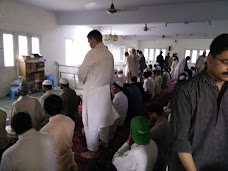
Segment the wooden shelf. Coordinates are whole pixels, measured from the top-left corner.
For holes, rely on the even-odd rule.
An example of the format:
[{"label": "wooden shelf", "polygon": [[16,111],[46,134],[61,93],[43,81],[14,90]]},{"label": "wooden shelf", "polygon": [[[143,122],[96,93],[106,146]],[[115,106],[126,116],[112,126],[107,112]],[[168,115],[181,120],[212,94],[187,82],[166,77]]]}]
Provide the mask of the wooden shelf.
[{"label": "wooden shelf", "polygon": [[42,82],[44,81],[45,75],[45,63],[41,61],[39,61],[35,59],[30,59],[32,60],[18,60],[19,71],[19,75],[24,77],[26,81],[30,84],[30,91],[33,92],[41,91],[42,89]]}]

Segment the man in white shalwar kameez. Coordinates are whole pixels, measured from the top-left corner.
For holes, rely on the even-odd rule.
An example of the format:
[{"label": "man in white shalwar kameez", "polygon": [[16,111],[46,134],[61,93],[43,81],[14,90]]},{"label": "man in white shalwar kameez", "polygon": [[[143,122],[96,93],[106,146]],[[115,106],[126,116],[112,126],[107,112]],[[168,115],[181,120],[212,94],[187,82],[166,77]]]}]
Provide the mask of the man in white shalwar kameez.
[{"label": "man in white shalwar kameez", "polygon": [[177,65],[174,72],[174,78],[172,78],[177,80],[182,72],[186,71],[187,72],[189,71],[185,70],[188,68],[187,63],[187,61],[191,59],[190,55],[189,57],[188,55],[186,58],[181,60]]},{"label": "man in white shalwar kameez", "polygon": [[78,75],[79,81],[84,84],[83,100],[82,113],[82,118],[84,126],[87,145],[88,151],[81,154],[82,157],[87,158],[95,158],[99,156],[98,148],[99,144],[99,139],[103,142],[107,144],[109,139],[109,131],[108,127],[113,124],[115,120],[119,117],[117,113],[113,113],[110,89],[112,82],[114,74],[114,61],[113,56],[107,48],[102,42],[102,36],[100,32],[96,30],[94,30],[89,33],[87,37],[90,44],[91,49],[86,55],[83,62],[78,70]]},{"label": "man in white shalwar kameez", "polygon": [[128,52],[125,53],[126,59],[126,65],[125,74],[127,78],[126,82],[129,83],[131,82],[131,78],[134,76],[138,77],[137,76],[135,70],[135,65],[134,58],[128,54]]}]

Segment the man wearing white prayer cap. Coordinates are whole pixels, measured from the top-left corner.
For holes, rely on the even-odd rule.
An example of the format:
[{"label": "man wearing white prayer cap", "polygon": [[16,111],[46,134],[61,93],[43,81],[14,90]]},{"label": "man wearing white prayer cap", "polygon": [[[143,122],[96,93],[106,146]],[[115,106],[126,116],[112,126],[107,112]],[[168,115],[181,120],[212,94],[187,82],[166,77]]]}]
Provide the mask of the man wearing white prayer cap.
[{"label": "man wearing white prayer cap", "polygon": [[75,90],[69,87],[69,82],[67,78],[61,78],[60,81],[60,86],[62,90],[60,97],[62,98],[63,102],[62,114],[63,114],[69,117],[74,121],[75,121],[75,116],[77,113],[77,109],[79,104],[79,100],[76,94]]},{"label": "man wearing white prayer cap", "polygon": [[49,96],[53,94],[55,94],[52,90],[52,82],[49,80],[44,80],[42,83],[42,89],[44,94],[39,98],[39,103],[40,101],[42,108],[44,105],[44,100]]}]

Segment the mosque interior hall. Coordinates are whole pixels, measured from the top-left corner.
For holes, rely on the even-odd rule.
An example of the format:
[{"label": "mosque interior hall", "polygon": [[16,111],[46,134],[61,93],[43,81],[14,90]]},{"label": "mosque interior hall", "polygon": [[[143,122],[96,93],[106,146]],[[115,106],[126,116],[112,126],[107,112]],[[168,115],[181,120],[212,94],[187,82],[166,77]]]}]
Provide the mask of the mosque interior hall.
[{"label": "mosque interior hall", "polygon": [[[188,81],[199,74],[207,71],[211,43],[218,36],[227,32],[228,24],[228,0],[124,0],[70,0],[66,1],[56,0],[43,1],[27,0],[0,0],[0,142],[0,171],[9,171],[9,167],[20,167],[16,161],[16,157],[25,155],[19,152],[9,165],[6,161],[6,157],[11,157],[8,149],[19,148],[20,138],[28,134],[40,136],[47,133],[52,139],[43,136],[44,141],[49,141],[54,145],[48,150],[59,155],[65,154],[66,162],[60,161],[59,157],[42,159],[51,161],[45,167],[37,164],[40,170],[76,171],[117,170],[129,170],[127,163],[134,159],[126,159],[126,168],[122,168],[122,164],[118,163],[123,154],[129,154],[140,145],[146,149],[154,149],[153,153],[148,154],[150,162],[144,168],[145,162],[141,160],[137,171],[149,170],[154,171],[166,171],[167,167],[166,157],[168,153],[171,117],[172,111],[171,101],[182,82]],[[148,133],[141,139],[133,133],[137,130]],[[159,122],[163,122],[162,131],[152,132]],[[152,136],[162,133],[162,143]],[[63,135],[62,140],[56,131],[51,130],[52,126],[56,126],[56,130]],[[16,123],[20,115],[28,119],[22,119]],[[30,161],[28,152],[25,161]],[[60,141],[64,147],[56,146]],[[60,147],[67,151],[61,153]],[[227,65],[224,61],[219,59],[222,64]],[[42,154],[42,148],[38,156]],[[143,131],[139,129],[148,128]]]}]

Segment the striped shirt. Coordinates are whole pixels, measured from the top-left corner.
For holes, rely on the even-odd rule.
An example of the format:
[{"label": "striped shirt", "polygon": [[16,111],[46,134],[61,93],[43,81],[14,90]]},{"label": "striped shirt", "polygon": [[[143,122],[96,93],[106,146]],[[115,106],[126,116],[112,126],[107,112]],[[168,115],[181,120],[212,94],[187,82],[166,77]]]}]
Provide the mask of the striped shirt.
[{"label": "striped shirt", "polygon": [[225,82],[220,92],[214,79],[209,76],[207,72],[202,72],[176,89],[173,96],[172,101],[171,136],[172,135],[169,159],[169,171],[182,171],[184,169],[177,155],[177,152],[184,152],[191,153],[197,169],[199,171],[205,171],[216,170],[223,171],[228,170],[228,89],[227,91],[228,82]]}]

